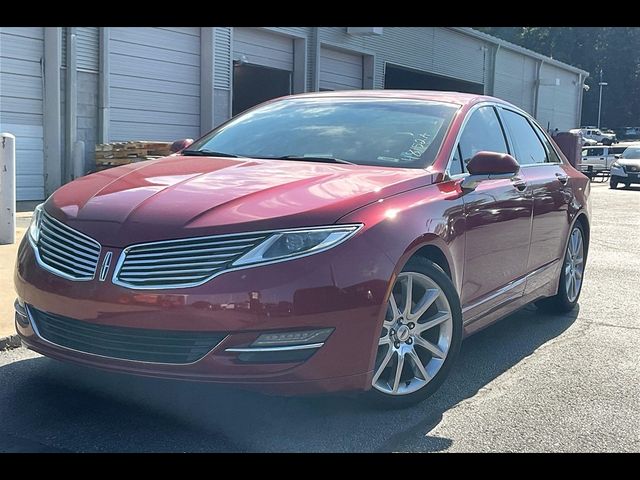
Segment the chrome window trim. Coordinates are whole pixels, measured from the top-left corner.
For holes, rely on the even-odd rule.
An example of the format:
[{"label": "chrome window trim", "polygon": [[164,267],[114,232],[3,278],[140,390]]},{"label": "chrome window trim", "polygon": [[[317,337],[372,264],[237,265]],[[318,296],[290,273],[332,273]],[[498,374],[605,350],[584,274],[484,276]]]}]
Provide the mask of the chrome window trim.
[{"label": "chrome window trim", "polygon": [[[305,257],[326,251],[339,245],[352,238],[365,225],[360,223],[353,224],[338,224],[326,226],[306,227],[296,227],[298,228],[246,232],[198,237],[192,237],[181,239],[171,239],[130,245],[124,248],[120,254],[112,276],[112,283],[119,286],[132,290],[156,290],[190,288],[200,286],[220,275],[231,272],[261,266],[265,266]],[[347,235],[337,243],[318,249],[309,251],[303,254],[289,256],[265,262],[260,262],[238,266],[221,270],[201,280],[189,283],[140,286],[131,285],[124,281],[120,281],[117,277],[119,272],[123,265],[128,251],[135,247],[151,246],[169,242],[180,241],[184,242],[226,238],[226,237],[244,235],[260,235],[267,234],[272,235],[280,233],[291,233],[305,231],[313,231],[332,230],[343,227],[355,227],[354,230]]]},{"label": "chrome window trim", "polygon": [[92,276],[89,278],[76,278],[45,263],[40,254],[38,245],[34,243],[32,238],[28,231],[25,232],[34,253],[36,259],[36,263],[43,269],[53,274],[71,281],[82,282],[94,280],[98,265],[102,252],[102,245],[94,239],[59,221],[48,214],[46,212],[43,207],[42,211],[42,215],[47,217],[47,219],[53,223],[57,223],[63,225],[63,227],[72,231],[79,236],[83,237],[92,243],[98,246],[98,253],[95,267]]},{"label": "chrome window trim", "polygon": [[[179,363],[157,362],[127,359],[97,354],[71,348],[52,342],[41,335],[39,331],[36,323],[33,319],[33,317],[28,305],[25,305],[30,325],[36,336],[41,341],[57,348],[72,352],[95,357],[125,362],[129,362],[138,364],[161,365],[184,366],[193,365],[201,361],[208,356],[228,338],[229,334],[225,335],[222,339],[200,358],[190,363]],[[81,320],[73,319],[79,321]]]},{"label": "chrome window trim", "polygon": [[275,346],[276,347],[233,347],[225,349],[226,352],[246,353],[267,352],[292,351],[311,349],[316,349],[321,347],[325,344],[322,342],[318,343],[303,345]]}]

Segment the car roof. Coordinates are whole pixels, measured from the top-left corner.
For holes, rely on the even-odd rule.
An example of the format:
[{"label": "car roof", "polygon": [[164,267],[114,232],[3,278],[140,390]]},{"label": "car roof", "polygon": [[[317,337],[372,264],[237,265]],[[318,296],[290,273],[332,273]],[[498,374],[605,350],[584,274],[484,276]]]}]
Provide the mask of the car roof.
[{"label": "car roof", "polygon": [[283,98],[370,98],[393,99],[411,99],[428,100],[456,104],[462,106],[476,103],[482,101],[490,101],[507,105],[512,105],[500,99],[494,97],[477,94],[473,94],[449,91],[410,90],[376,89],[374,90],[350,90],[336,91],[312,92],[288,96]]}]

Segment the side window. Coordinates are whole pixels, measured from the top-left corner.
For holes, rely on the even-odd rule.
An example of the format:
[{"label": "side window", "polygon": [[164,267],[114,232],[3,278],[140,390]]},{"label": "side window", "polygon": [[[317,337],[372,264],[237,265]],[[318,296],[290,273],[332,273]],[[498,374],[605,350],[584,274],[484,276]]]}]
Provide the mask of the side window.
[{"label": "side window", "polygon": [[493,107],[481,107],[473,112],[467,123],[461,136],[458,147],[461,158],[463,163],[462,167],[466,173],[466,165],[475,154],[480,151],[492,151],[502,153],[509,153],[503,131],[500,123]]},{"label": "side window", "polygon": [[534,123],[530,122],[537,134],[547,152],[547,161],[551,163],[561,163],[561,159],[556,152],[551,143],[538,126]]},{"label": "side window", "polygon": [[527,119],[523,116],[510,110],[502,109],[502,116],[515,144],[516,158],[519,164],[524,165],[545,163],[547,160],[547,153],[540,140]]},{"label": "side window", "polygon": [[460,148],[458,144],[455,149],[454,155],[449,170],[449,175],[455,175],[463,173],[462,158],[461,159]]},{"label": "side window", "polygon": [[626,148],[627,147],[612,147],[610,148],[609,149],[609,154],[611,155],[622,154]]}]

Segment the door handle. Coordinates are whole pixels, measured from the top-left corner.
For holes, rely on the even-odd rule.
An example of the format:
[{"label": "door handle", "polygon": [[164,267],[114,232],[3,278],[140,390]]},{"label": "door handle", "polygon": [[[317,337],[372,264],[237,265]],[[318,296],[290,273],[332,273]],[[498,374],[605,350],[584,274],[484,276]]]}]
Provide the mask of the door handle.
[{"label": "door handle", "polygon": [[527,184],[525,180],[519,177],[513,177],[511,180],[513,186],[520,191],[524,191],[527,187]]},{"label": "door handle", "polygon": [[566,185],[568,181],[568,175],[559,173],[557,173],[555,174],[558,181],[564,185]]}]

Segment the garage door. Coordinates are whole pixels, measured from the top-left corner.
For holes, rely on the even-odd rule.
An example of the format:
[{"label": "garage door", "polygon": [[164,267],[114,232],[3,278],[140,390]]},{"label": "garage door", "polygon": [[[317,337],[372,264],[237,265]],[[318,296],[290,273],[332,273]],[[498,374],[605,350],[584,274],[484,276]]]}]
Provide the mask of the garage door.
[{"label": "garage door", "polygon": [[293,63],[294,43],[292,38],[253,28],[234,28],[233,33],[233,45],[234,59],[240,59],[244,56],[249,64],[258,65],[290,71],[293,71]]},{"label": "garage door", "polygon": [[321,47],[320,72],[320,77],[319,82],[320,90],[338,90],[363,89],[363,59],[362,55],[347,53],[342,51]]},{"label": "garage door", "polygon": [[119,27],[110,29],[110,141],[145,140],[171,141],[181,138],[197,138],[200,133],[200,28],[145,28]]},{"label": "garage door", "polygon": [[42,27],[16,28],[2,27],[0,31],[0,131],[14,134],[16,139],[17,200],[39,200],[44,198],[43,135],[43,87],[42,60],[44,49],[44,31]]}]

